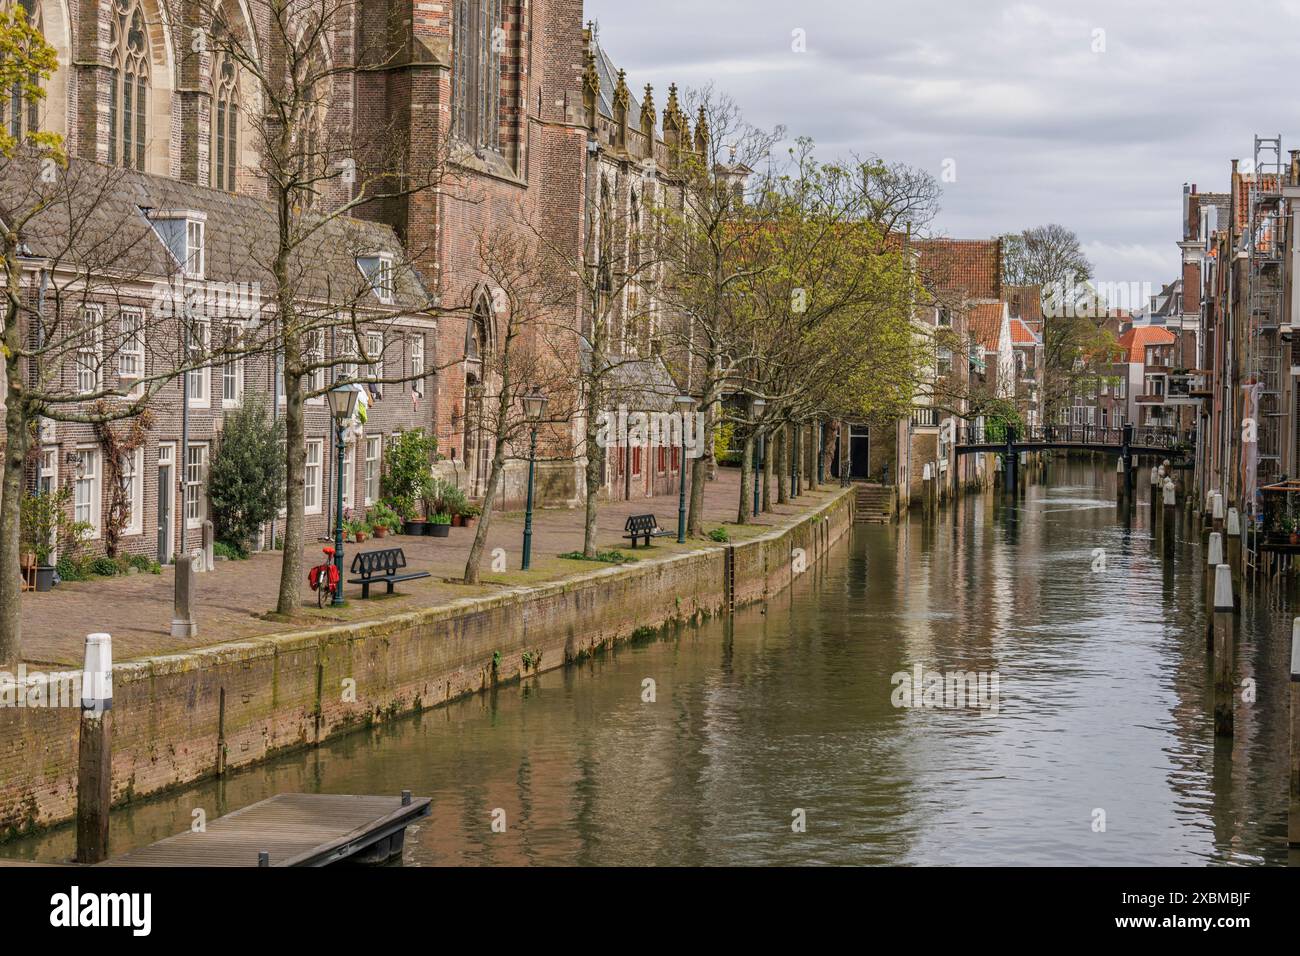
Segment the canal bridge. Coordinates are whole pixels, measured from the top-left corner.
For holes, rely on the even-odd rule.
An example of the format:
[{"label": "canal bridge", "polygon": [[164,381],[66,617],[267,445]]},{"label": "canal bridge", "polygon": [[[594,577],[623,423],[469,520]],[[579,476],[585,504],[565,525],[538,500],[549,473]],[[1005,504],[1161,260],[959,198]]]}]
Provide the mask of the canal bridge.
[{"label": "canal bridge", "polygon": [[1180,457],[1190,451],[1191,443],[1174,428],[1159,426],[1137,426],[1131,423],[1115,427],[1102,427],[1090,425],[1037,425],[1020,430],[1008,424],[964,425],[957,430],[955,451],[959,455],[978,453],[1002,453],[1005,457],[1008,487],[1016,486],[1020,452],[1054,450],[1083,450],[1117,455],[1123,462],[1129,488],[1134,484],[1134,458],[1139,456]]}]

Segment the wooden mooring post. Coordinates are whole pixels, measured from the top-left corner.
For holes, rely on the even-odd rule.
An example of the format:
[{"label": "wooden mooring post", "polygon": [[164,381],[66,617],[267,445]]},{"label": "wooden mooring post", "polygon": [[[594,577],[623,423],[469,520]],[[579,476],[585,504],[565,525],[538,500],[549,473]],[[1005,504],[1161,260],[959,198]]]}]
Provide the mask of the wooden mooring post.
[{"label": "wooden mooring post", "polygon": [[1172,559],[1176,532],[1176,488],[1172,478],[1165,476],[1162,487],[1163,506],[1162,529],[1164,548],[1164,554],[1167,559]]},{"label": "wooden mooring post", "polygon": [[81,717],[79,730],[76,835],[76,861],[83,864],[99,863],[107,858],[109,843],[109,812],[111,796],[112,663],[111,636],[103,632],[86,636],[81,695]]},{"label": "wooden mooring post", "polygon": [[1117,459],[1116,476],[1116,496],[1118,502],[1125,502],[1127,495],[1127,475],[1123,455]]},{"label": "wooden mooring post", "polygon": [[[1207,616],[1207,621],[1211,619],[1214,611],[1215,573],[1218,566],[1224,563],[1223,539],[1221,533],[1211,531],[1207,548],[1207,558],[1204,576],[1205,600]],[[1212,628],[1207,627],[1207,649],[1212,647]]]},{"label": "wooden mooring post", "polygon": [[1241,527],[1239,512],[1236,508],[1228,508],[1226,522],[1226,542],[1227,562],[1231,571],[1234,601],[1236,610],[1240,609],[1242,583],[1242,550]]},{"label": "wooden mooring post", "polygon": [[1293,627],[1290,662],[1289,696],[1290,708],[1289,824],[1288,842],[1291,847],[1300,847],[1300,617],[1293,620]]},{"label": "wooden mooring post", "polygon": [[1214,708],[1214,723],[1216,736],[1232,737],[1233,732],[1233,697],[1234,629],[1235,623],[1232,578],[1229,566],[1220,564],[1216,569],[1214,593],[1214,612],[1212,622],[1213,642]]}]

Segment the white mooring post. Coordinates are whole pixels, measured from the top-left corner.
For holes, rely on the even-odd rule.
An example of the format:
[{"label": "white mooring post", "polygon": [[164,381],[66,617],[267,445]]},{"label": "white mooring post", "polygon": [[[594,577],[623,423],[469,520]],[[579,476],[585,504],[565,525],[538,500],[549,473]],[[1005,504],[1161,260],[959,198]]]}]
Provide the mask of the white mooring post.
[{"label": "white mooring post", "polygon": [[1236,610],[1240,610],[1242,595],[1242,544],[1240,514],[1236,508],[1228,508],[1226,523],[1226,541],[1227,563],[1231,570],[1234,597]]},{"label": "white mooring post", "polygon": [[[1223,536],[1217,532],[1210,532],[1207,548],[1207,560],[1204,577],[1205,597],[1207,616],[1212,616],[1214,608],[1215,572],[1218,566],[1224,562]],[[1207,627],[1207,636],[1211,630]],[[1207,645],[1211,642],[1207,641]]]},{"label": "white mooring post", "polygon": [[1167,477],[1163,479],[1162,490],[1163,505],[1162,532],[1164,536],[1165,552],[1166,557],[1172,557],[1175,533],[1176,509],[1176,488],[1172,479]]},{"label": "white mooring post", "polygon": [[1222,533],[1225,529],[1225,515],[1223,494],[1217,492],[1211,492],[1211,516],[1212,530]]},{"label": "white mooring post", "polygon": [[107,857],[109,810],[111,799],[111,751],[112,661],[111,636],[105,632],[87,635],[85,642],[78,749],[77,826],[76,862],[83,864],[99,863]]},{"label": "white mooring post", "polygon": [[1214,719],[1215,735],[1231,737],[1233,733],[1233,695],[1234,629],[1235,625],[1233,591],[1230,568],[1221,564],[1216,568],[1215,585],[1215,606],[1212,625],[1213,633]]},{"label": "white mooring post", "polygon": [[1127,487],[1126,476],[1123,457],[1122,456],[1117,459],[1116,475],[1117,493],[1117,501],[1122,501],[1126,498]]}]

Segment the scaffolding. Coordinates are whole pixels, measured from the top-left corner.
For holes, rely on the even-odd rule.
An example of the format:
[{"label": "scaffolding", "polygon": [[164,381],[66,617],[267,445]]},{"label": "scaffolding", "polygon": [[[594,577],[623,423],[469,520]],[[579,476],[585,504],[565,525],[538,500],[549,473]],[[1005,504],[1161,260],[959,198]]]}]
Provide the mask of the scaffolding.
[{"label": "scaffolding", "polygon": [[1282,332],[1286,318],[1284,295],[1284,206],[1282,192],[1286,168],[1283,161],[1281,137],[1254,137],[1254,167],[1246,181],[1248,220],[1243,242],[1248,256],[1246,297],[1248,312],[1243,343],[1242,383],[1260,386],[1256,413],[1257,455],[1253,486],[1243,489],[1243,502],[1250,513],[1255,514],[1255,489],[1278,481],[1283,467],[1283,440],[1287,415],[1283,403],[1284,389],[1283,372],[1289,373],[1289,362],[1284,364]]}]

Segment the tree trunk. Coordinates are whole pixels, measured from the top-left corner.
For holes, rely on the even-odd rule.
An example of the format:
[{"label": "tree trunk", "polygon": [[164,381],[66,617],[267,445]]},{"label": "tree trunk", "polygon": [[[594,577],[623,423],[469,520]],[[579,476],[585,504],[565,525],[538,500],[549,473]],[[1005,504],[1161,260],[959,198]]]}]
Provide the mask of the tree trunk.
[{"label": "tree trunk", "polygon": [[754,475],[753,468],[753,455],[755,439],[752,430],[746,436],[742,452],[741,467],[741,475],[737,524],[748,524],[752,507],[752,496]]},{"label": "tree trunk", "polygon": [[789,470],[788,465],[787,428],[783,425],[777,428],[774,436],[777,447],[777,451],[775,465],[778,491],[777,498],[777,504],[786,504],[789,500],[789,484],[788,480]]},{"label": "tree trunk", "polygon": [[476,532],[466,563],[463,579],[466,584],[479,584],[481,560],[485,547],[495,501],[497,497],[504,469],[505,456],[504,451],[504,442],[498,439],[491,466],[481,515],[476,528]]},{"label": "tree trunk", "polygon": [[599,411],[599,390],[594,386],[586,390],[589,397],[586,413],[585,436],[586,459],[585,476],[585,506],[583,555],[588,558],[594,558],[597,548],[596,542],[598,507],[598,496],[603,483],[605,455],[605,450],[597,441],[599,429],[597,418]]},{"label": "tree trunk", "polygon": [[[4,453],[3,476],[0,486],[0,665],[17,664],[22,658],[20,551],[20,522],[27,434],[22,408],[21,393],[21,370],[16,348],[6,341],[7,351],[5,365],[8,378],[5,415],[6,444]],[[5,338],[18,337],[18,322],[11,321],[5,332]]]},{"label": "tree trunk", "polygon": [[762,468],[762,484],[761,507],[763,512],[771,513],[773,509],[771,492],[774,467],[774,458],[772,446],[773,435],[768,435],[765,439],[765,453]]},{"label": "tree trunk", "polygon": [[704,407],[703,454],[692,461],[687,528],[689,536],[702,536],[704,490],[714,461],[714,437],[717,425],[718,411],[715,402],[709,402]]},{"label": "tree trunk", "polygon": [[299,354],[296,336],[286,336],[284,343],[285,384],[286,402],[285,410],[286,512],[280,581],[276,612],[290,616],[297,611],[301,602],[301,589],[303,578],[305,457],[305,423],[302,374],[298,371]]}]

